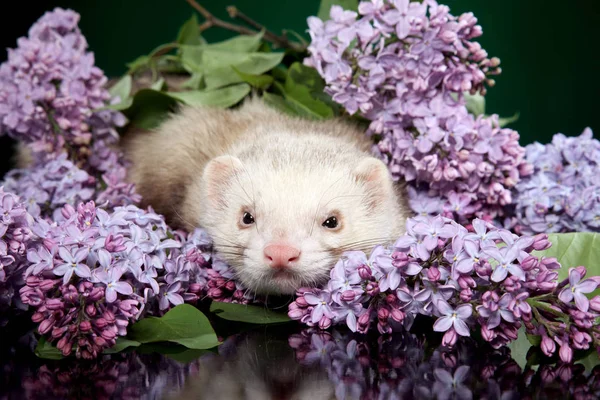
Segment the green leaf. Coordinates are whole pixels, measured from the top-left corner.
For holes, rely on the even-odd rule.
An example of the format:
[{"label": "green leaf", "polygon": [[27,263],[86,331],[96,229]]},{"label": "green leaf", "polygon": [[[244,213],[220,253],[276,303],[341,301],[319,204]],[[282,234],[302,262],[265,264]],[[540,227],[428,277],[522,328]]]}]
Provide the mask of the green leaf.
[{"label": "green leaf", "polygon": [[499,125],[501,128],[506,126],[507,125],[515,122],[519,120],[520,114],[521,113],[517,112],[512,116],[508,117],[501,117],[498,119],[499,123]]},{"label": "green leaf", "polygon": [[[552,245],[549,249],[541,252],[536,252],[536,256],[555,257],[561,265],[561,269],[558,270],[558,277],[559,281],[568,278],[568,274],[569,268],[580,266],[585,266],[587,269],[587,276],[596,276],[600,275],[600,233],[584,232],[575,232],[571,233],[561,233],[549,234],[548,237]],[[587,295],[590,297],[600,294],[600,288]]]},{"label": "green leaf", "polygon": [[526,333],[526,336],[531,345],[536,347],[540,345],[542,339],[540,335],[534,335]]},{"label": "green leaf", "polygon": [[290,107],[299,115],[313,119],[319,119],[332,118],[334,115],[333,108],[322,100],[318,100],[311,92],[321,92],[323,88],[323,82],[316,70],[296,62],[290,66],[285,84],[282,86],[276,82],[275,87],[282,92]]},{"label": "green leaf", "polygon": [[194,90],[196,90],[200,89],[203,81],[203,74],[199,72],[193,72],[190,78],[180,85],[181,88],[186,88]]},{"label": "green leaf", "polygon": [[181,304],[170,310],[162,318],[152,317],[147,317],[140,320],[131,327],[129,334],[132,339],[142,343],[167,342],[172,342],[177,343],[192,349],[208,349],[216,346],[220,344],[214,331],[208,320],[203,313],[191,305],[185,304]]},{"label": "green leaf", "polygon": [[203,90],[176,92],[168,92],[169,96],[186,104],[196,106],[210,106],[227,108],[232,106],[241,101],[244,97],[250,93],[250,86],[245,83],[235,85],[213,90]]},{"label": "green leaf", "polygon": [[174,110],[177,103],[176,100],[165,93],[151,89],[141,89],[134,96],[131,106],[122,111],[133,125],[142,129],[151,129],[157,126],[167,117],[168,113]]},{"label": "green leaf", "polygon": [[193,14],[191,18],[182,25],[178,34],[176,41],[177,43],[185,45],[200,45],[202,42],[200,38],[199,27],[198,20],[196,14]]},{"label": "green leaf", "polygon": [[240,52],[245,53],[254,52],[258,50],[261,44],[264,33],[265,32],[261,32],[255,35],[240,35],[224,41],[207,45],[206,48],[212,50],[218,50],[235,53],[239,53]]},{"label": "green leaf", "polygon": [[558,271],[560,280],[567,278],[569,268],[584,265],[588,271],[588,276],[596,275],[600,275],[600,233],[584,232],[575,232],[571,233],[561,233],[549,234],[548,237],[552,245],[549,249],[543,251],[536,254],[546,257],[556,257],[562,268]]},{"label": "green leaf", "polygon": [[319,10],[317,15],[321,20],[325,21],[330,19],[330,10],[333,5],[337,5],[341,6],[344,10],[358,11],[358,0],[321,0]]},{"label": "green leaf", "polygon": [[150,88],[154,90],[160,91],[163,89],[165,82],[164,78],[160,77],[157,81],[152,84]]},{"label": "green leaf", "polygon": [[104,354],[111,354],[118,353],[130,347],[137,347],[141,345],[141,343],[139,342],[122,337],[118,337],[114,346],[110,348],[103,351]]},{"label": "green leaf", "polygon": [[184,45],[180,47],[181,53],[181,62],[183,66],[187,71],[191,73],[198,72],[202,72],[202,67],[201,67],[203,55],[206,46],[192,46]]},{"label": "green leaf", "polygon": [[229,303],[213,302],[209,310],[221,318],[228,320],[256,324],[266,324],[287,322],[291,321],[287,314],[279,313],[269,310],[265,307]]},{"label": "green leaf", "polygon": [[55,347],[50,343],[43,337],[40,338],[34,352],[37,357],[44,359],[58,360],[64,358],[62,352]]},{"label": "green leaf", "polygon": [[265,92],[262,97],[267,104],[283,112],[294,116],[298,116],[298,114],[293,107],[290,106],[286,99],[279,95],[274,94]]},{"label": "green leaf", "polygon": [[245,73],[234,67],[232,67],[238,76],[245,82],[256,88],[263,90],[269,87],[273,83],[274,79],[272,76],[266,75],[259,75],[249,74]]},{"label": "green leaf", "polygon": [[508,345],[511,351],[511,356],[517,363],[523,370],[527,364],[527,355],[529,350],[532,345],[528,339],[527,335],[524,329],[522,327],[518,332],[518,336],[516,340],[512,342]]},{"label": "green leaf", "polygon": [[246,74],[255,75],[259,75],[271,70],[281,63],[285,53],[225,53],[222,51],[215,51],[205,50],[200,68],[205,74],[206,88],[216,88],[245,81],[236,72],[233,68]]},{"label": "green leaf", "polygon": [[132,77],[128,74],[124,76],[108,90],[112,98],[119,97],[120,101],[123,102],[127,100],[130,96],[132,85]]},{"label": "green leaf", "polygon": [[590,354],[586,357],[577,362],[583,365],[584,365],[586,371],[588,372],[592,370],[595,366],[600,365],[600,358],[597,351],[593,348],[590,352]]},{"label": "green leaf", "polygon": [[466,101],[466,107],[468,111],[476,117],[480,115],[485,114],[485,98],[481,94],[477,93],[473,95],[467,92],[468,93],[464,93],[464,97]]}]

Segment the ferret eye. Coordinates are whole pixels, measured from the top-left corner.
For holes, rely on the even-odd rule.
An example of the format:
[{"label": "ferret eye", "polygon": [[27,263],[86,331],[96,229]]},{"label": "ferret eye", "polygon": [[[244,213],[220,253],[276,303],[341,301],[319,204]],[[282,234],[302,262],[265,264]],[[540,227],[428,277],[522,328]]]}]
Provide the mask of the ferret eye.
[{"label": "ferret eye", "polygon": [[322,226],[327,228],[330,229],[334,229],[338,227],[338,219],[335,217],[333,216],[328,218],[323,222]]},{"label": "ferret eye", "polygon": [[250,225],[254,223],[255,221],[254,217],[248,212],[244,212],[243,216],[242,221],[244,225]]}]

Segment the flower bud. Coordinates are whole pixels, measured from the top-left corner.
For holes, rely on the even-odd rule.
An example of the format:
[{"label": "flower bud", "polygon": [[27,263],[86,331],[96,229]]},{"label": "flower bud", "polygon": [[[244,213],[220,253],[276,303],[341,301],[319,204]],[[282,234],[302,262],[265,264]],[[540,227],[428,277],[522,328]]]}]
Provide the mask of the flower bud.
[{"label": "flower bud", "polygon": [[87,332],[91,330],[92,329],[92,325],[89,320],[84,320],[86,321],[82,321],[79,325],[79,329],[83,332]]},{"label": "flower bud", "polygon": [[333,321],[329,318],[325,316],[323,316],[319,322],[319,328],[324,330],[329,328],[331,326],[332,322]]},{"label": "flower bud", "polygon": [[38,328],[38,332],[42,335],[44,335],[50,331],[50,330],[53,326],[55,321],[52,319],[47,319],[43,321],[40,324]]},{"label": "flower bud", "polygon": [[589,305],[590,309],[591,309],[597,312],[600,312],[600,295],[597,295],[590,300]]},{"label": "flower bud", "polygon": [[406,253],[396,251],[396,252],[392,253],[392,265],[397,268],[401,268],[406,266],[408,264],[409,260],[409,259]]},{"label": "flower bud", "polygon": [[303,308],[308,307],[308,304],[306,300],[303,296],[296,298],[295,302],[298,306],[299,307]]},{"label": "flower bud", "polygon": [[548,238],[547,234],[539,234],[534,237],[534,242],[532,245],[533,249],[540,251],[545,250],[551,247],[551,243],[548,239]]},{"label": "flower bud", "polygon": [[361,265],[358,269],[358,273],[361,279],[365,280],[369,280],[372,276],[372,274],[371,270],[368,266],[364,265]]},{"label": "flower bud", "polygon": [[563,343],[560,347],[560,351],[559,349],[558,354],[559,355],[561,360],[566,363],[570,363],[573,358],[573,350],[569,345],[566,339],[563,339]]},{"label": "flower bud", "polygon": [[438,281],[441,277],[441,275],[440,270],[436,267],[429,267],[427,271],[427,277],[430,281],[434,282]]},{"label": "flower bud", "polygon": [[522,261],[521,261],[520,265],[524,272],[525,271],[529,271],[537,267],[539,263],[539,259],[536,257],[532,256],[528,256]]},{"label": "flower bud", "polygon": [[393,308],[390,314],[392,319],[397,322],[401,322],[404,320],[405,316],[404,312],[396,308]]},{"label": "flower bud", "polygon": [[541,349],[544,353],[545,355],[549,356],[549,357],[553,355],[556,349],[556,346],[554,340],[553,340],[549,337],[547,335],[543,335],[541,343]]},{"label": "flower bud", "polygon": [[377,313],[378,319],[381,321],[387,321],[390,315],[390,312],[385,308],[380,308]]},{"label": "flower bud", "polygon": [[94,325],[99,328],[102,329],[108,325],[107,320],[101,317],[94,320]]},{"label": "flower bud", "polygon": [[59,299],[47,299],[45,303],[47,309],[55,311],[56,310],[58,310],[64,308],[64,303]]},{"label": "flower bud", "polygon": [[43,313],[37,312],[33,314],[31,318],[33,322],[38,323],[44,320],[45,319],[45,315]]},{"label": "flower bud", "polygon": [[198,283],[193,283],[189,285],[189,291],[193,293],[198,294],[202,289],[202,285]]},{"label": "flower bud", "polygon": [[39,285],[40,290],[46,292],[53,289],[56,285],[56,281],[54,280],[49,279],[45,279],[41,281]]},{"label": "flower bud", "polygon": [[487,327],[486,325],[482,325],[481,330],[481,334],[484,340],[491,342],[496,337],[496,333],[492,330]]},{"label": "flower bud", "polygon": [[352,290],[347,290],[340,294],[340,299],[345,302],[349,302],[354,300],[356,296],[355,292]]},{"label": "flower bud", "polygon": [[454,329],[455,328],[450,328],[449,330],[444,333],[442,340],[442,345],[446,347],[453,347],[455,344],[457,340],[457,335]]},{"label": "flower bud", "polygon": [[305,314],[305,312],[303,309],[297,308],[295,309],[289,309],[288,312],[288,316],[293,320],[298,320],[302,318]]},{"label": "flower bud", "polygon": [[109,341],[113,340],[116,336],[116,332],[113,330],[109,328],[107,329],[102,330],[101,335],[105,340]]}]

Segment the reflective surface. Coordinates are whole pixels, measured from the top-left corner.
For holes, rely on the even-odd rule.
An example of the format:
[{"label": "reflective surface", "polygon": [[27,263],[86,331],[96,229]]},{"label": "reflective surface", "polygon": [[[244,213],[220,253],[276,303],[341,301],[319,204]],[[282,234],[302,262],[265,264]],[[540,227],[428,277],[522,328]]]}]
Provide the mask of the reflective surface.
[{"label": "reflective surface", "polygon": [[[412,334],[398,334],[386,339],[375,336],[369,339],[340,332],[319,333],[308,331],[294,332],[284,327],[261,328],[229,337],[217,352],[193,351],[179,347],[162,345],[145,346],[134,352],[106,356],[93,362],[70,360],[41,360],[32,354],[32,335],[22,336],[18,344],[8,347],[4,343],[1,355],[0,399],[257,399],[451,399],[485,399],[556,398],[595,399],[600,397],[600,367],[586,369],[582,364],[572,366],[551,364],[534,365],[523,370],[506,349],[495,350],[469,339],[460,341],[453,350],[444,349]],[[537,364],[538,355],[530,354],[530,362]]]}]

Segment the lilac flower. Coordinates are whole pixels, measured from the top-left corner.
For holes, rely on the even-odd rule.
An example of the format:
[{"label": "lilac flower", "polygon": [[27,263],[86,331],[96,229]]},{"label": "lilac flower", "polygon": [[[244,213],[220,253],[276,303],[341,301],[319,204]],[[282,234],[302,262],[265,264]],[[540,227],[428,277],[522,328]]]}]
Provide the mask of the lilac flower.
[{"label": "lilac flower", "polygon": [[472,307],[468,304],[459,305],[455,310],[445,301],[439,301],[435,304],[437,309],[442,316],[437,319],[433,327],[434,331],[440,332],[444,332],[452,327],[455,329],[456,333],[462,336],[470,336],[470,332],[465,320],[469,319],[472,313]]},{"label": "lilac flower", "polygon": [[332,318],[334,315],[328,303],[329,303],[331,297],[329,293],[326,291],[316,289],[312,292],[308,292],[304,294],[304,298],[309,305],[313,306],[313,310],[311,316],[311,322],[314,324],[318,323],[322,317]]},{"label": "lilac flower", "polygon": [[60,247],[58,252],[64,263],[57,266],[53,269],[54,275],[63,276],[63,283],[66,285],[70,280],[74,273],[81,278],[89,278],[91,274],[90,268],[81,262],[87,258],[89,251],[84,248],[68,250],[64,247]]},{"label": "lilac flower", "polygon": [[505,279],[509,272],[518,279],[525,280],[525,275],[522,269],[515,262],[519,254],[519,249],[515,246],[507,246],[500,249],[493,247],[488,247],[483,251],[497,262],[494,268],[494,271],[491,277],[492,281],[499,282]]},{"label": "lilac flower", "polygon": [[533,175],[517,184],[514,193],[516,208],[516,228],[525,233],[542,232],[600,231],[600,182],[597,177],[600,155],[600,141],[594,138],[591,129],[587,128],[579,137],[568,137],[557,133],[550,144],[543,145],[536,143],[526,146],[526,158],[534,167]]},{"label": "lilac flower", "polygon": [[559,299],[564,302],[567,303],[575,299],[575,302],[578,309],[584,312],[587,312],[589,308],[589,301],[585,294],[593,292],[597,288],[598,284],[595,280],[587,279],[581,281],[582,277],[581,273],[576,268],[569,268],[569,286],[565,287],[558,295]]},{"label": "lilac flower", "polygon": [[159,295],[159,306],[162,311],[168,308],[170,303],[174,306],[185,303],[183,297],[178,293],[181,288],[181,282],[177,281],[171,284],[162,286]]},{"label": "lilac flower", "polygon": [[129,283],[125,282],[119,282],[124,272],[123,270],[118,267],[114,267],[108,272],[99,272],[96,276],[99,282],[104,284],[106,287],[105,294],[107,302],[110,303],[114,302],[117,298],[117,293],[125,295],[129,295],[133,293],[132,287]]}]

